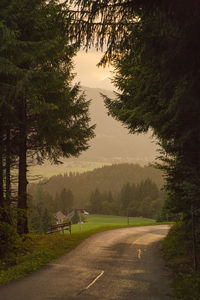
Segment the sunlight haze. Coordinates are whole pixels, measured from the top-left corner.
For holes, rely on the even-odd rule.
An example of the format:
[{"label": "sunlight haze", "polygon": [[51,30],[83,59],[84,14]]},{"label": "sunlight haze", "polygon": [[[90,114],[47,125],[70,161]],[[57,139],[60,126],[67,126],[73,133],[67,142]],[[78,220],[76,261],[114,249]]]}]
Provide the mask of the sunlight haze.
[{"label": "sunlight haze", "polygon": [[105,67],[97,67],[97,65],[101,58],[103,54],[102,52],[90,51],[87,52],[83,51],[79,51],[77,55],[74,60],[75,72],[77,75],[75,78],[75,82],[80,81],[82,86],[86,86],[92,88],[101,88],[111,90],[115,89],[114,88],[112,84],[110,79],[112,76],[111,71],[114,69],[110,66]]}]

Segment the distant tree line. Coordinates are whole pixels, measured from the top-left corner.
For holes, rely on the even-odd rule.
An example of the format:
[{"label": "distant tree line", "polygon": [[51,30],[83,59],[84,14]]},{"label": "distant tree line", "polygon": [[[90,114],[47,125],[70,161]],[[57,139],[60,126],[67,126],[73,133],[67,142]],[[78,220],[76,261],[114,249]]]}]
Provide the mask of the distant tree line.
[{"label": "distant tree line", "polygon": [[[112,193],[112,190],[103,191],[97,188],[91,192],[87,200],[89,200],[80,208],[85,208],[90,214],[98,214],[113,215],[138,217],[140,216],[157,219],[163,214],[162,218],[166,218],[166,216],[162,210],[166,195],[165,195],[164,191],[160,190],[156,184],[151,179],[147,179],[137,184],[131,183],[133,184],[128,183],[124,184],[118,193]],[[29,197],[29,226],[31,231],[36,232],[47,232],[49,229],[51,224],[55,222],[55,213],[59,211],[66,215],[73,209],[79,208],[74,201],[74,197],[72,191],[69,189],[63,189],[53,197],[41,187],[39,187],[33,197]]]},{"label": "distant tree line", "polygon": [[151,181],[150,179],[146,179],[138,184],[134,184],[126,183],[121,189],[118,194],[114,195],[109,191],[102,192],[97,189],[91,193],[89,201],[86,205],[86,209],[91,213],[98,214],[117,215],[126,216],[126,215],[134,217],[135,216],[141,216],[149,218],[158,218],[161,213],[165,198],[165,193],[162,191],[160,191],[156,184]]},{"label": "distant tree line", "polygon": [[57,192],[58,194],[63,189],[70,189],[74,196],[74,202],[78,207],[83,207],[88,200],[91,194],[96,188],[102,192],[107,191],[111,191],[113,195],[118,194],[123,186],[128,182],[138,185],[141,181],[145,181],[148,177],[149,178],[156,183],[159,189],[163,186],[164,181],[162,177],[162,172],[154,167],[152,166],[142,166],[135,164],[124,163],[122,164],[114,164],[110,166],[106,166],[82,173],[67,173],[63,175],[52,176],[51,178],[43,180],[36,184],[31,184],[29,188],[29,192],[33,197],[37,190],[37,189],[41,187],[50,194],[55,197]]}]

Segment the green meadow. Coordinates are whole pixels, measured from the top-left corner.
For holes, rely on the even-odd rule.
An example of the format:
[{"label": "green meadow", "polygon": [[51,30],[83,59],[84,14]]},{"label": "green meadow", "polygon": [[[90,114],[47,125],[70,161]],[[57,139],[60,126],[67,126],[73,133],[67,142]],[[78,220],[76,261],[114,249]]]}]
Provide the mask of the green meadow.
[{"label": "green meadow", "polygon": [[106,227],[106,228],[111,229],[128,226],[128,225],[132,226],[151,225],[155,224],[157,222],[154,220],[141,217],[123,217],[119,216],[101,215],[88,215],[84,224],[76,224],[72,225],[72,233],[84,232],[88,231],[102,228],[102,229]]}]

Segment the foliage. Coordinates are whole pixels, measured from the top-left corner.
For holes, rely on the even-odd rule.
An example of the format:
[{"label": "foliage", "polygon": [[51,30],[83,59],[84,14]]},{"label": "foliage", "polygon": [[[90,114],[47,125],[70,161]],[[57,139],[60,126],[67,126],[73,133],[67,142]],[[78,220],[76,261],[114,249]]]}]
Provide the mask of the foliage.
[{"label": "foliage", "polygon": [[64,187],[60,192],[59,194],[56,194],[55,199],[55,204],[57,211],[61,211],[66,215],[73,209],[74,203],[74,199],[72,191],[70,189],[66,190]]},{"label": "foliage", "polygon": [[200,291],[200,274],[192,273],[190,274],[178,274],[176,277],[174,284],[174,298],[178,300],[178,299],[183,300],[197,300],[199,299]]},{"label": "foliage", "polygon": [[57,192],[58,196],[62,189],[70,189],[73,194],[74,198],[74,206],[80,207],[84,207],[86,203],[89,200],[91,193],[98,189],[99,191],[107,193],[109,190],[112,194],[112,196],[118,194],[122,187],[124,185],[128,182],[131,184],[138,184],[142,181],[144,181],[149,178],[156,183],[159,189],[160,189],[163,184],[162,172],[158,170],[152,166],[145,166],[143,167],[137,164],[132,164],[125,163],[121,164],[114,164],[110,166],[104,166],[100,168],[96,168],[95,170],[82,173],[67,173],[63,175],[59,175],[50,177],[49,180],[45,179],[40,182],[36,184],[31,184],[29,188],[29,192],[33,198],[37,197],[37,190],[41,188],[46,191],[51,195],[55,197]]},{"label": "foliage", "polygon": [[6,262],[8,264],[16,263],[17,261],[17,255],[21,252],[23,243],[21,238],[17,233],[16,228],[15,228],[7,223],[3,222],[0,222],[0,267],[2,263],[2,262]]},{"label": "foliage", "polygon": [[55,213],[55,205],[52,197],[46,192],[41,189],[38,189],[35,199],[32,199],[32,197],[29,197],[28,203],[29,207],[29,213],[28,218],[29,224],[29,228],[31,232],[40,233],[45,233],[49,230],[51,225],[54,221],[53,213]]},{"label": "foliage", "polygon": [[51,160],[51,162],[58,163],[60,157],[76,156],[89,147],[88,142],[94,135],[93,131],[94,127],[89,125],[90,119],[88,113],[89,102],[85,98],[78,85],[73,86],[72,81],[74,77],[72,73],[73,67],[72,60],[77,50],[77,45],[70,42],[68,28],[71,21],[68,9],[67,2],[60,3],[56,0],[51,1],[39,0],[23,0],[19,3],[15,0],[6,1],[2,0],[0,6],[1,23],[0,28],[1,38],[0,55],[0,82],[1,86],[0,117],[0,143],[1,147],[0,156],[0,206],[4,208],[4,190],[6,190],[6,198],[8,206],[12,200],[11,195],[11,161],[18,161],[18,189],[17,206],[19,211],[17,225],[19,233],[27,233],[27,165],[32,161],[42,163],[45,158]]},{"label": "foliage", "polygon": [[[168,208],[166,204],[167,200],[166,199],[167,197],[165,196],[165,201],[163,206],[161,210],[157,215],[156,221],[157,220],[158,222],[167,221],[167,222],[174,221],[180,221],[182,219],[182,215],[180,214],[174,213]],[[166,196],[166,193],[165,194]]]},{"label": "foliage", "polygon": [[87,217],[83,214],[82,215],[82,212],[80,216],[80,211],[78,212],[75,208],[74,213],[74,217],[73,215],[71,222],[72,220],[72,224],[77,224],[81,222],[81,224],[86,222],[87,221]]},{"label": "foliage", "polygon": [[[195,300],[199,299],[200,276],[199,273],[193,273],[193,255],[191,247],[191,240],[192,238],[190,233],[186,227],[186,224],[182,222],[179,222],[173,225],[163,243],[163,248],[164,256],[166,260],[168,266],[172,269],[174,277],[173,286],[174,298],[184,300],[188,299]],[[199,247],[198,249],[198,260],[199,258]]]},{"label": "foliage", "polygon": [[142,216],[148,218],[154,218],[161,213],[161,211],[164,201],[164,193],[160,192],[156,184],[149,179],[147,179],[136,185],[134,184],[130,185],[129,183],[125,184],[119,192],[113,197],[111,191],[101,193],[97,188],[93,193],[92,191],[89,202],[86,207],[90,213],[107,214],[111,214],[134,216]]},{"label": "foliage", "polygon": [[[76,173],[54,176],[47,181],[43,180],[37,184],[32,184],[29,191],[32,196],[29,202],[30,211],[29,214],[29,220],[30,228],[39,232],[45,232],[43,229],[42,216],[46,208],[49,215],[53,215],[58,211],[62,211],[65,215],[73,208],[84,208],[91,213],[114,215],[121,215],[138,216],[142,216],[155,219],[161,212],[165,196],[164,192],[159,190],[163,181],[161,172],[150,166],[140,167],[142,166],[131,164],[119,164],[117,165],[107,166],[80,174]],[[73,221],[75,224],[78,220],[76,216]],[[54,197],[50,196],[54,193]],[[52,217],[52,223],[54,221]]]},{"label": "foliage", "polygon": [[58,194],[54,198],[47,192],[40,187],[39,187],[33,197],[30,196],[28,201],[29,209],[29,213],[28,218],[30,231],[37,233],[45,233],[50,230],[51,225],[56,221],[54,216],[56,212],[60,211],[66,215],[72,210],[73,206],[73,195],[71,191],[64,189]]},{"label": "foliage", "polygon": [[84,29],[89,29],[82,33],[82,39],[90,46],[95,40],[97,47],[103,48],[104,43],[107,44],[107,50],[101,63],[111,60],[115,68],[115,74],[114,83],[118,89],[114,100],[104,96],[109,113],[115,118],[120,121],[133,133],[147,132],[151,128],[158,139],[161,147],[162,168],[166,175],[166,188],[168,193],[167,208],[174,214],[180,215],[185,226],[186,233],[190,232],[193,236],[194,246],[194,257],[200,243],[200,201],[200,158],[199,154],[200,142],[200,124],[199,119],[200,103],[199,98],[200,92],[199,83],[199,75],[200,63],[199,56],[200,46],[199,35],[200,21],[198,13],[199,5],[196,0],[191,0],[189,7],[187,2],[182,2],[178,0],[160,1],[133,0],[129,1],[114,0],[106,1],[100,1],[77,0],[80,11],[77,15]]},{"label": "foliage", "polygon": [[[174,259],[188,256],[191,252],[191,246],[189,240],[189,238],[186,239],[186,234],[184,230],[184,226],[182,222],[177,222],[170,230],[167,236],[164,240],[163,243],[165,258],[168,260],[172,260]],[[178,267],[178,266],[179,265],[175,266]]]}]

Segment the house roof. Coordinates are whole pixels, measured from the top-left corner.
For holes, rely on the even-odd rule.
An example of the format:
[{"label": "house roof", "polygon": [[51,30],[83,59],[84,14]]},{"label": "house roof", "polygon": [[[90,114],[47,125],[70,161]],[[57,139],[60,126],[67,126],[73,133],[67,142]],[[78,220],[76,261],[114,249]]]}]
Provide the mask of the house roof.
[{"label": "house roof", "polygon": [[82,212],[81,213],[86,215],[90,214],[83,209],[76,209],[76,210],[72,210],[67,216],[65,215],[60,211],[58,211],[58,212],[54,214],[54,217],[58,220],[64,220],[62,221],[67,220],[71,220],[75,214],[75,211],[80,212],[78,213]]},{"label": "house roof", "polygon": [[56,219],[63,219],[67,218],[66,214],[65,216],[61,211],[59,211],[54,215]]},{"label": "house roof", "polygon": [[75,211],[73,210],[67,215],[67,219],[71,220],[73,217],[75,213]]}]

